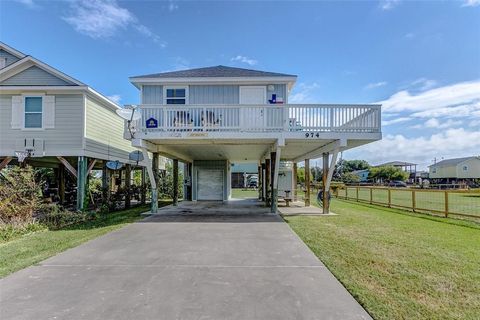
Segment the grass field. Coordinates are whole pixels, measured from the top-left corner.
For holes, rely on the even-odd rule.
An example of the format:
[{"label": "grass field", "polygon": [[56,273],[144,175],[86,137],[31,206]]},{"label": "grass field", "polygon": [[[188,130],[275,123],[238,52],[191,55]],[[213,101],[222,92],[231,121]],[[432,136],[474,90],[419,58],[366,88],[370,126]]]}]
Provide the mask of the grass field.
[{"label": "grass field", "polygon": [[[11,273],[39,262],[47,258],[92,239],[122,227],[128,224],[143,218],[142,213],[148,211],[148,207],[143,206],[108,214],[106,217],[71,226],[60,230],[50,230],[46,229],[25,235],[4,243],[0,243],[0,277],[3,277]],[[158,204],[160,206],[168,204],[168,202]]]},{"label": "grass field", "polygon": [[[449,214],[458,214],[459,217],[462,214],[478,216],[480,220],[480,192],[472,192],[468,193],[460,192],[449,192],[448,197],[448,206]],[[415,192],[415,204],[417,209],[422,211],[441,212],[445,212],[445,193],[442,191],[428,191],[417,189]],[[391,200],[392,206],[407,207],[412,207],[412,189],[402,188],[391,189]],[[388,204],[388,189],[374,188],[372,191],[372,200],[377,203]],[[362,186],[358,191],[358,196],[359,200],[370,201],[370,189]],[[348,197],[353,199],[357,197],[356,191],[356,187],[348,187]],[[339,196],[345,197],[346,193],[344,189],[339,189]]]},{"label": "grass field", "polygon": [[248,189],[249,190],[239,189],[232,189],[232,198],[242,199],[247,198],[258,198],[258,190]]},{"label": "grass field", "polygon": [[292,228],[375,319],[478,319],[480,314],[480,225],[471,222],[417,215],[399,210],[359,204],[333,199],[332,209],[338,216],[322,217],[300,216],[284,218]]}]

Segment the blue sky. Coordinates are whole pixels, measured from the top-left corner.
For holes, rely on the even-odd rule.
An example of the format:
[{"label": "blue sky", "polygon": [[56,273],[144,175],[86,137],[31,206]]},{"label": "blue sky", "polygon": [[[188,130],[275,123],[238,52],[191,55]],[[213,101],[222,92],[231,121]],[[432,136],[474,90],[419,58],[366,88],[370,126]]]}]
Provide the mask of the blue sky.
[{"label": "blue sky", "polygon": [[297,74],[298,81],[290,100],[300,103],[365,103],[382,102],[384,140],[344,153],[345,159],[364,158],[374,164],[390,160],[416,161],[422,167],[429,165],[434,158],[480,155],[480,0],[416,2],[412,1],[296,2],[250,1],[246,2],[168,1],[51,1],[22,0],[18,1],[0,1],[0,40],[61,70],[124,104],[138,103],[138,92],[128,81],[128,76],[171,70],[220,64]]}]

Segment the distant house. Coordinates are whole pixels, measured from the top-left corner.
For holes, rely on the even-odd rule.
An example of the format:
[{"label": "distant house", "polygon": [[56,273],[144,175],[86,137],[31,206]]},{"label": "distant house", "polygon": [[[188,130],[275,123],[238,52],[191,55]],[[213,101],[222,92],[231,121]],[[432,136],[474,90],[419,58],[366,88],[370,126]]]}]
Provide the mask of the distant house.
[{"label": "distant house", "polygon": [[234,163],[231,167],[231,174],[232,188],[242,188],[246,187],[247,181],[247,177],[250,175],[258,175],[258,163]]},{"label": "distant house", "polygon": [[466,181],[474,179],[480,179],[480,156],[473,156],[469,157],[449,159],[443,160],[439,162],[429,166],[429,179],[441,179],[448,183],[454,181],[462,180]]},{"label": "distant house", "polygon": [[377,165],[376,167],[392,166],[398,168],[399,168],[404,171],[409,173],[408,183],[414,183],[417,178],[418,178],[417,171],[417,164],[403,161],[390,161],[392,162],[388,162]]},{"label": "distant house", "polygon": [[362,170],[357,170],[350,172],[353,174],[359,177],[359,182],[367,182],[370,170],[368,169],[364,169]]}]

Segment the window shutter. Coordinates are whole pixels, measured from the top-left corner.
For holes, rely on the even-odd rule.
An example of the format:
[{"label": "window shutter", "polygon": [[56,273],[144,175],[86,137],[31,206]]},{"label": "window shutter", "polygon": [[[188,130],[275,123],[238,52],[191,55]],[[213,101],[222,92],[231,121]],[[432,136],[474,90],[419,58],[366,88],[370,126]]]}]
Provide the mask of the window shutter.
[{"label": "window shutter", "polygon": [[21,129],[23,126],[24,110],[23,97],[21,96],[12,96],[12,118],[11,125],[12,129]]},{"label": "window shutter", "polygon": [[43,99],[43,127],[48,129],[49,128],[54,128],[55,126],[55,96],[44,96]]}]

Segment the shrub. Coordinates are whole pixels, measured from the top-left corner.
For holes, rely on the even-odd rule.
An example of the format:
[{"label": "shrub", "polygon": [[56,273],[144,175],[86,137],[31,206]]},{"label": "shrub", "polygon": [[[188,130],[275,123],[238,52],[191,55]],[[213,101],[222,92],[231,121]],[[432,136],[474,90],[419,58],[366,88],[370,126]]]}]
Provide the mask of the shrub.
[{"label": "shrub", "polygon": [[66,226],[78,223],[83,222],[92,218],[91,214],[84,212],[74,212],[66,210],[54,204],[51,204],[42,206],[41,213],[37,216],[37,221],[51,229],[59,229]]},{"label": "shrub", "polygon": [[0,225],[0,243],[9,241],[27,234],[47,229],[45,228],[47,227],[43,225],[36,222],[31,222],[33,223],[29,223],[21,225],[16,225],[6,224]]},{"label": "shrub", "polygon": [[27,166],[26,168],[14,167],[4,170],[3,176],[0,176],[0,224],[11,224],[18,225],[31,223],[33,220],[33,216],[40,203],[41,191],[40,184],[36,182],[33,169]]}]

